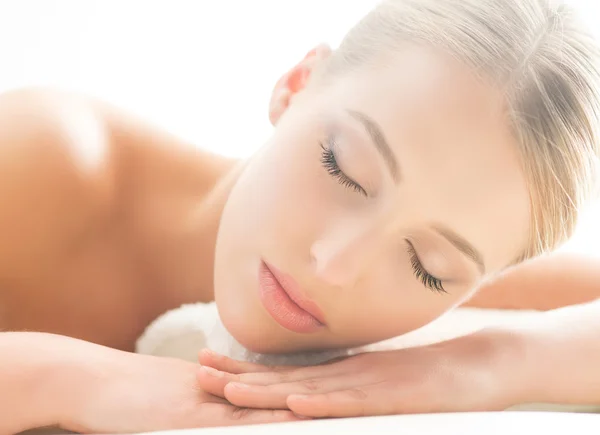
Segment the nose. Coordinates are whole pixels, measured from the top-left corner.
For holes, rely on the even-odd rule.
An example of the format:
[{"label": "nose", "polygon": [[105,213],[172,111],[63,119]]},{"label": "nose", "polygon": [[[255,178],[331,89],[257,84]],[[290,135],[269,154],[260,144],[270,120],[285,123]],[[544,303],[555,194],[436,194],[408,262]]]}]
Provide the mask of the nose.
[{"label": "nose", "polygon": [[384,243],[383,226],[376,223],[354,218],[343,222],[337,222],[333,229],[312,244],[310,252],[314,272],[317,277],[330,285],[342,287],[350,286],[359,279],[364,272],[373,262],[377,255],[383,248]]}]

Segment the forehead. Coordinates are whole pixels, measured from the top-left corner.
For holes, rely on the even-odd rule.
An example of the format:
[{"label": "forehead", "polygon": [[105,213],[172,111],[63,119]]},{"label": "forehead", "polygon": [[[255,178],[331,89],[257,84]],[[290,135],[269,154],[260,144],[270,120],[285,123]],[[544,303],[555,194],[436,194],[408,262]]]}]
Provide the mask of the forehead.
[{"label": "forehead", "polygon": [[411,216],[417,223],[441,223],[455,230],[482,251],[490,270],[500,269],[513,259],[525,246],[529,229],[529,198],[526,183],[521,168],[517,144],[512,136],[502,97],[494,87],[477,78],[464,66],[454,60],[421,48],[409,48],[369,68],[355,71],[340,80],[331,91],[338,94],[331,100],[347,108],[362,111],[380,125],[399,162],[403,178],[398,195],[398,215],[404,218]]}]

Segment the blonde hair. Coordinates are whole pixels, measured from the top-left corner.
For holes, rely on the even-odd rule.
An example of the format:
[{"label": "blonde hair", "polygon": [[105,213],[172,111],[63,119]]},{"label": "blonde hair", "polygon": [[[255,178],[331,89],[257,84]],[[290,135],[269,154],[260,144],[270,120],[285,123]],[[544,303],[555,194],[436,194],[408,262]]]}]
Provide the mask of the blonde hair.
[{"label": "blonde hair", "polygon": [[567,240],[573,234],[582,207],[588,203],[594,189],[600,133],[600,52],[595,40],[578,20],[573,9],[562,3],[545,0],[388,0],[381,3],[349,32],[322,71],[324,77],[333,77],[337,71],[343,71],[366,64],[387,51],[398,49],[404,41],[431,45],[444,49],[497,83],[506,94],[510,121],[519,144],[523,168],[529,184],[531,207],[530,240],[525,250],[516,262],[553,250]]}]

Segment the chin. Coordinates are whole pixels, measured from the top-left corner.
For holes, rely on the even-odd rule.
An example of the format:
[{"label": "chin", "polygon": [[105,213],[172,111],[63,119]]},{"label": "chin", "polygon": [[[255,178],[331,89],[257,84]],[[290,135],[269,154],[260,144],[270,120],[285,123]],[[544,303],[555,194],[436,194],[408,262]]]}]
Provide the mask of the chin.
[{"label": "chin", "polygon": [[[251,352],[260,353],[270,353],[273,347],[273,342],[270,338],[270,334],[266,334],[263,328],[257,327],[256,323],[247,317],[243,311],[239,311],[236,307],[222,306],[219,302],[219,298],[217,298],[217,309],[222,323],[225,328],[238,343]],[[254,325],[250,327],[247,325]]]},{"label": "chin", "polygon": [[266,333],[258,328],[254,328],[250,329],[242,326],[236,321],[228,322],[223,318],[223,324],[236,341],[246,349],[252,352],[262,354],[277,354],[289,352],[290,351],[279,345],[278,340],[274,338],[271,334]]},{"label": "chin", "polygon": [[279,354],[290,353],[290,351],[278,346],[276,342],[265,335],[261,335],[259,338],[258,336],[252,337],[243,337],[245,338],[243,342],[239,340],[237,341],[245,348],[252,352],[260,354]]},{"label": "chin", "polygon": [[[222,313],[221,320],[224,326],[231,335],[238,343],[251,352],[261,354],[283,354],[301,352],[315,350],[314,346],[309,343],[300,344],[296,340],[292,340],[288,335],[283,333],[274,325],[268,325],[262,324],[248,320],[242,320],[244,316],[236,315],[227,315],[227,313]],[[246,326],[250,324],[255,325],[250,328]]]}]

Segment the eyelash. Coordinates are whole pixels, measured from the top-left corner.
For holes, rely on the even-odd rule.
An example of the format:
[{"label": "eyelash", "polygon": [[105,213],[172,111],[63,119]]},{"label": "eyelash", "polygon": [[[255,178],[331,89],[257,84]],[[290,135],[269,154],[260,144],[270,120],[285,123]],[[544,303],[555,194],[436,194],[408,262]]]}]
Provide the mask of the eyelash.
[{"label": "eyelash", "polygon": [[435,292],[442,293],[448,293],[443,287],[442,281],[428,273],[423,266],[418,257],[415,250],[413,244],[407,241],[408,245],[408,251],[410,256],[410,260],[413,271],[415,275],[423,284],[427,288]]},{"label": "eyelash", "polygon": [[325,146],[322,142],[320,144],[322,150],[321,157],[321,163],[328,173],[330,175],[338,181],[341,185],[354,191],[366,197],[367,193],[365,189],[345,174],[338,165],[336,158],[331,146]]},{"label": "eyelash", "polygon": [[[333,150],[322,143],[320,145],[322,150],[321,157],[321,162],[327,172],[343,186],[363,195],[367,196],[366,192],[360,185],[350,178],[342,171],[337,162]],[[412,244],[407,241],[411,265],[416,278],[420,280],[424,286],[435,292],[442,293],[448,293],[443,287],[442,281],[427,272],[420,261]]]}]

